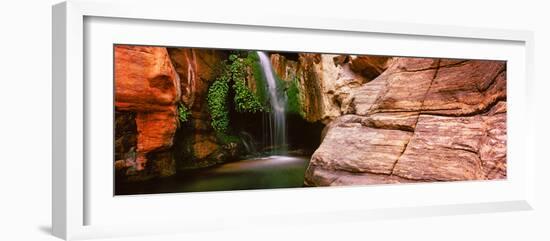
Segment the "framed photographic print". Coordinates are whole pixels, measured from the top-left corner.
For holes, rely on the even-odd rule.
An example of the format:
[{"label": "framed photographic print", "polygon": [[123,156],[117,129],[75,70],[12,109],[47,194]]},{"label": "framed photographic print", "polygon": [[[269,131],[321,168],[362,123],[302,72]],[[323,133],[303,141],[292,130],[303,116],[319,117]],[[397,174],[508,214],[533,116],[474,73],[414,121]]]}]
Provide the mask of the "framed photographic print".
[{"label": "framed photographic print", "polygon": [[53,126],[53,229],[56,236],[68,239],[185,232],[281,222],[288,224],[314,223],[520,210],[532,209],[534,161],[531,150],[532,132],[527,126],[532,50],[532,33],[524,31],[500,30],[332,19],[309,19],[280,15],[265,15],[261,17],[209,15],[203,8],[182,16],[177,10],[183,4],[176,1],[155,2],[155,8],[143,3],[88,1],[74,0],[53,6]]}]

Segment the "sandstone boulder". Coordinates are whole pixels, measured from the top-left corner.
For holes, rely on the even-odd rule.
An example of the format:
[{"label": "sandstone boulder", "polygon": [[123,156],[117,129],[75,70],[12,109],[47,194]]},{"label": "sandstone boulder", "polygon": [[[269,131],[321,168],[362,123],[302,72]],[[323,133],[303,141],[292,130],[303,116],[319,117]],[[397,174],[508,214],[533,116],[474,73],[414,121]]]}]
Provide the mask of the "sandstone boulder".
[{"label": "sandstone boulder", "polygon": [[306,174],[306,184],[311,186],[415,182],[498,179],[506,178],[506,66],[504,61],[455,60],[418,58],[394,58],[386,69],[378,77],[350,91],[353,98],[350,111],[337,118],[326,127],[327,131],[322,143],[312,158]]}]

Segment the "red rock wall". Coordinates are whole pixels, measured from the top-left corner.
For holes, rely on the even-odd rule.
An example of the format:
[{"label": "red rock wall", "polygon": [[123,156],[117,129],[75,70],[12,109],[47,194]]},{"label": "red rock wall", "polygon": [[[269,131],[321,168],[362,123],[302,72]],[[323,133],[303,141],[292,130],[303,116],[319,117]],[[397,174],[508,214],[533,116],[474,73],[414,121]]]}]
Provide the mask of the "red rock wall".
[{"label": "red rock wall", "polygon": [[189,122],[190,128],[178,138],[188,140],[183,143],[178,143],[176,152],[188,152],[183,154],[186,160],[180,160],[186,168],[207,166],[212,165],[224,159],[218,155],[223,149],[222,147],[223,143],[219,143],[215,132],[211,126],[207,99],[208,89],[216,77],[223,60],[227,59],[227,52],[210,49],[184,48],[168,48],[170,58],[181,81],[181,100],[188,108],[191,112]]},{"label": "red rock wall", "polygon": [[180,97],[180,80],[169,58],[166,48],[160,47],[148,47],[121,45],[116,45],[114,49],[115,67],[115,107],[117,111],[126,111],[136,113],[137,137],[136,163],[127,163],[128,166],[135,165],[135,170],[142,171],[146,166],[148,153],[167,149],[172,146],[174,134],[178,124],[176,116],[176,104]]},{"label": "red rock wall", "polygon": [[[314,186],[431,181],[498,179],[506,178],[506,63],[501,61],[456,60],[421,58],[391,58],[363,56],[300,54],[292,61],[274,53],[272,60],[277,73],[288,78],[298,77],[302,105],[307,121],[321,121],[328,123],[321,146],[313,155],[306,174],[306,184]],[[235,146],[220,142],[211,126],[207,103],[208,88],[217,75],[216,70],[227,56],[227,52],[203,49],[150,47],[116,45],[115,50],[115,109],[120,115],[116,122],[135,127],[127,130],[128,134],[117,135],[117,149],[127,153],[117,154],[116,167],[134,167],[135,171],[153,170],[159,175],[167,176],[175,173],[174,155],[194,167],[202,167],[225,161],[229,155],[235,155]],[[190,111],[189,121],[180,129],[176,106],[182,102]],[[135,156],[131,146],[135,144]]]}]

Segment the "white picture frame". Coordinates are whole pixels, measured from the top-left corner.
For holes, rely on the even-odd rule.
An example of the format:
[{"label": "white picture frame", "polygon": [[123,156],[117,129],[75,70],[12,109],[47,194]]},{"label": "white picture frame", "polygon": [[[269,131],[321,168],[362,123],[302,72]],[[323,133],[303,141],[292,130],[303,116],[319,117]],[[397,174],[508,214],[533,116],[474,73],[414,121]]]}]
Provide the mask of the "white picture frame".
[{"label": "white picture frame", "polygon": [[[203,9],[195,9],[183,15],[177,10],[187,7],[183,2],[166,0],[147,3],[140,2],[72,0],[53,6],[53,39],[53,166],[52,223],[54,235],[67,240],[132,235],[188,232],[237,226],[282,223],[294,225],[304,222],[315,223],[407,217],[414,217],[532,209],[534,194],[534,133],[528,124],[530,98],[533,68],[533,33],[526,31],[488,29],[354,20],[346,19],[303,18],[281,14],[263,14],[261,18],[248,15],[210,15]],[[190,39],[182,40],[180,31],[194,31],[211,37],[218,31],[237,32],[251,36],[285,34],[325,36],[334,40],[344,38],[369,38],[411,45],[409,41],[426,41],[434,46],[420,47],[416,50],[387,50],[373,54],[434,56],[442,53],[429,51],[448,51],[443,57],[477,58],[482,51],[494,59],[509,60],[509,148],[508,152],[510,177],[504,181],[391,185],[333,188],[224,192],[193,194],[152,195],[118,198],[105,194],[112,182],[93,177],[113,171],[101,169],[107,166],[90,161],[94,140],[88,138],[91,132],[98,136],[89,123],[110,116],[90,114],[98,104],[91,104],[89,98],[96,100],[95,94],[112,95],[112,88],[108,88],[112,77],[102,85],[85,79],[113,75],[108,70],[111,52],[94,51],[115,42],[133,44],[176,45],[182,41],[191,46],[291,50],[304,50],[293,46],[284,40],[268,43],[259,40],[253,47],[251,42],[221,40],[200,43]],[[425,200],[421,199],[395,200],[391,198],[410,192],[420,193],[426,197],[433,197],[434,193],[445,193],[440,200]],[[366,49],[331,49],[330,42],[320,41],[319,45],[309,46],[307,50],[360,53]],[[285,200],[292,197],[307,201],[332,199],[328,202],[312,203],[299,211]],[[367,201],[370,207],[363,207],[365,201],[360,199],[343,204],[342,200],[348,200],[377,192],[382,198]],[[219,199],[235,204],[230,211],[215,207],[208,216],[207,207],[212,207]],[[142,28],[140,24],[157,33],[158,37],[142,37],[130,28]],[[253,204],[242,205],[243,200],[253,200],[257,203],[277,204],[267,208]],[[138,217],[133,216],[131,209],[140,206],[148,208]],[[193,208],[173,210],[174,204],[188,202]],[[448,46],[463,45],[474,50],[459,52]],[[174,38],[161,36],[164,28],[175,31]],[[112,36],[113,32],[123,28],[129,29],[125,36]],[[91,78],[86,68],[100,69]],[[92,47],[95,57],[88,59],[89,52]],[[103,69],[95,64],[107,60]],[[327,215],[332,218],[320,218]]]}]

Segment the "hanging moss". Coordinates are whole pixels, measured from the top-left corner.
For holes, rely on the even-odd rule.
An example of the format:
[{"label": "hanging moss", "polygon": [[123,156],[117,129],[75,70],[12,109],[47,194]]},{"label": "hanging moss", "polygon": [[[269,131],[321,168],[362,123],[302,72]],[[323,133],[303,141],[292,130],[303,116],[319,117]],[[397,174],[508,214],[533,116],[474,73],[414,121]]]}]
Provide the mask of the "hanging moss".
[{"label": "hanging moss", "polygon": [[227,106],[227,101],[229,86],[226,79],[222,76],[211,85],[209,89],[207,98],[209,110],[211,117],[211,125],[216,132],[220,133],[224,133],[228,130],[229,126],[229,114]]},{"label": "hanging moss", "polygon": [[255,113],[263,110],[262,106],[255,95],[251,92],[245,84],[244,80],[235,80],[233,86],[235,93],[234,99],[236,111],[240,112],[244,112]]},{"label": "hanging moss", "polygon": [[212,120],[211,125],[218,134],[223,137],[229,130],[229,107],[228,98],[230,89],[230,85],[235,94],[233,99],[236,112],[242,112],[255,113],[264,110],[263,106],[256,95],[245,85],[246,69],[250,64],[250,62],[240,57],[241,53],[232,53],[221,67],[222,71],[210,87],[207,95],[209,110]]},{"label": "hanging moss", "polygon": [[227,134],[223,133],[217,133],[217,138],[222,141],[221,142],[225,144],[232,143],[238,143],[240,142],[240,138],[237,136]]},{"label": "hanging moss", "polygon": [[264,87],[266,86],[266,81],[260,62],[259,57],[255,51],[249,51],[246,60],[247,65],[251,68],[252,74],[253,75],[256,87],[255,94],[258,100],[262,105],[265,109],[268,105],[268,96]]},{"label": "hanging moss", "polygon": [[306,116],[304,112],[301,105],[301,99],[299,85],[299,77],[295,75],[287,76],[290,78],[287,80],[283,80],[276,74],[277,91],[279,96],[286,95],[287,101],[286,109],[288,113],[297,114],[303,117]]},{"label": "hanging moss", "polygon": [[186,106],[180,103],[178,107],[178,117],[181,123],[185,123],[188,119],[190,113]]},{"label": "hanging moss", "polygon": [[255,113],[263,110],[262,105],[254,93],[247,87],[245,83],[246,73],[247,67],[251,64],[244,59],[240,58],[236,55],[230,55],[229,59],[230,63],[229,69],[233,83],[232,87],[235,92],[234,100],[235,108],[236,112],[244,112]]},{"label": "hanging moss", "polygon": [[296,114],[298,114],[304,118],[305,114],[302,109],[301,102],[300,93],[298,85],[299,84],[298,79],[296,76],[293,80],[289,81],[289,87],[288,87],[286,92],[287,96],[287,106],[288,112]]}]

